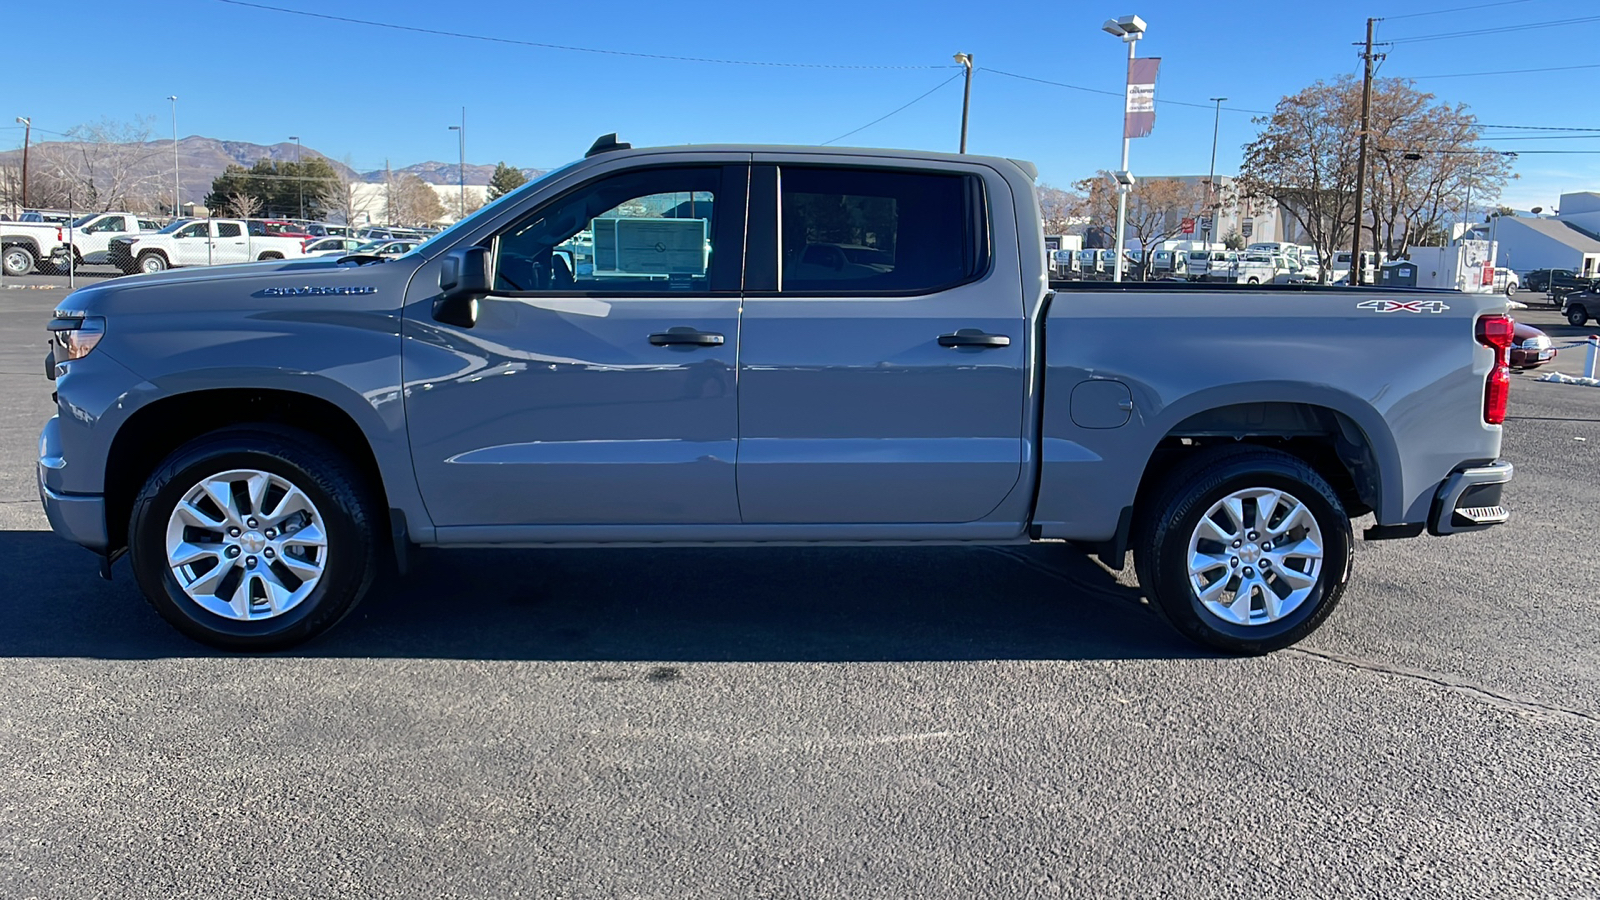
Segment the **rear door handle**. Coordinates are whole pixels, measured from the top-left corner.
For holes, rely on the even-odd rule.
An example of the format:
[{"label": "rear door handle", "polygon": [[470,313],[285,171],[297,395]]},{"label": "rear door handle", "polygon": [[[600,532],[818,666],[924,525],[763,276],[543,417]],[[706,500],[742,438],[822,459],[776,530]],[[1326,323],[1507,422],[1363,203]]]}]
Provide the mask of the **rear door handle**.
[{"label": "rear door handle", "polygon": [[967,347],[990,348],[1006,347],[1010,345],[1011,339],[1007,335],[988,334],[976,329],[962,329],[952,333],[940,335],[937,340],[941,347]]},{"label": "rear door handle", "polygon": [[665,332],[653,333],[649,336],[649,343],[656,346],[717,346],[725,344],[725,336],[719,333],[697,331],[691,328],[679,326]]}]

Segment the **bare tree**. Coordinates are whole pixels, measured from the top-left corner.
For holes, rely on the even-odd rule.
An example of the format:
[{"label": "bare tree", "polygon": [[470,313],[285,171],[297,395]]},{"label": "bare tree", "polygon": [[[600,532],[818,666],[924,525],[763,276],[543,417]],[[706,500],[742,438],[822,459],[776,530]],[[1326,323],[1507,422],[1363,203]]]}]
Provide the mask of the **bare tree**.
[{"label": "bare tree", "polygon": [[484,200],[474,193],[466,193],[465,198],[465,206],[463,207],[461,194],[458,192],[450,197],[447,207],[449,215],[458,221],[482,208],[485,204]]},{"label": "bare tree", "polygon": [[[1175,179],[1156,178],[1138,181],[1129,193],[1126,220],[1127,229],[1146,255],[1162,242],[1182,233],[1182,219],[1201,216],[1208,209],[1208,193],[1204,184]],[[1077,182],[1075,186],[1085,197],[1084,210],[1093,223],[1105,227],[1115,240],[1115,225],[1117,217],[1117,195],[1115,182],[1110,172],[1102,171],[1095,177]]]},{"label": "bare tree", "polygon": [[1246,146],[1239,179],[1241,191],[1247,196],[1272,199],[1300,224],[1321,258],[1329,261],[1336,251],[1349,246],[1353,224],[1361,88],[1348,75],[1331,84],[1320,81],[1294,95],[1282,98],[1271,115],[1252,120],[1263,127],[1256,139]]},{"label": "bare tree", "polygon": [[150,141],[150,119],[138,119],[126,123],[108,119],[76,126],[67,133],[69,140],[41,143],[32,150],[27,193],[32,205],[96,212],[119,209],[137,212],[153,211],[167,184],[161,162],[171,145]]},{"label": "bare tree", "polygon": [[[1438,235],[1446,218],[1466,206],[1466,194],[1486,202],[1496,199],[1510,174],[1508,159],[1480,147],[1477,120],[1461,105],[1449,106],[1402,79],[1380,79],[1374,83],[1369,127],[1369,186],[1360,227],[1371,235],[1370,245],[1397,256],[1426,236]],[[1247,147],[1239,181],[1248,195],[1274,200],[1301,224],[1323,260],[1350,246],[1353,236],[1361,84],[1347,75],[1332,83],[1320,81],[1279,102],[1273,114],[1253,120],[1263,129]]]},{"label": "bare tree", "polygon": [[388,189],[389,201],[386,217],[391,224],[418,226],[431,225],[445,216],[445,209],[433,187],[414,174],[391,179]]},{"label": "bare tree", "polygon": [[1085,199],[1081,196],[1048,184],[1040,184],[1038,193],[1045,233],[1055,235],[1068,233],[1074,225],[1079,224]]},{"label": "bare tree", "polygon": [[246,219],[255,217],[261,212],[262,204],[258,198],[242,191],[237,191],[228,195],[226,206],[228,213],[234,217]]},{"label": "bare tree", "polygon": [[338,183],[328,202],[330,210],[347,225],[356,225],[370,217],[375,198],[374,194],[362,190],[362,186],[366,184],[356,173],[348,155],[343,161],[343,165],[334,167],[338,177]]}]

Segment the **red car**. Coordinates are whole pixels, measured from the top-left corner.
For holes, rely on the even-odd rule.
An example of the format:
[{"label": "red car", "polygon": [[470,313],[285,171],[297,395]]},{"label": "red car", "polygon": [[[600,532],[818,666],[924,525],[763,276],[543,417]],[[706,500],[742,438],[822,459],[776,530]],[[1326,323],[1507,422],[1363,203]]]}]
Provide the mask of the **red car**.
[{"label": "red car", "polygon": [[1532,326],[1516,321],[1514,329],[1514,339],[1510,352],[1509,366],[1518,369],[1534,369],[1555,358],[1557,352],[1553,347],[1550,338],[1542,331]]}]

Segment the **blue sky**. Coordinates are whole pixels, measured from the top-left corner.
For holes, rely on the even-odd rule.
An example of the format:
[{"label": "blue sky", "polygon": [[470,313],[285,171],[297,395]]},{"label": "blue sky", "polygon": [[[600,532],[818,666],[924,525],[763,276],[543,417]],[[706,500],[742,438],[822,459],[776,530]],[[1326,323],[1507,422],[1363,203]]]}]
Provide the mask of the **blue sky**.
[{"label": "blue sky", "polygon": [[[265,5],[418,27],[635,53],[786,63],[927,68],[827,68],[713,64],[499,44],[315,19],[207,0],[74,0],[67,31],[58,5],[19,2],[11,11],[12,32],[34,37],[12,42],[9,71],[35,71],[25,82],[51,91],[8,92],[13,115],[31,115],[38,127],[58,131],[101,117],[153,116],[157,137],[170,133],[168,94],[178,94],[179,132],[270,144],[297,133],[308,146],[363,168],[457,158],[454,124],[466,106],[468,162],[551,167],[581,154],[598,134],[614,130],[637,145],[716,142],[821,143],[867,124],[957,74],[953,52],[976,56],[969,151],[1034,160],[1046,181],[1063,185],[1118,163],[1121,98],[1022,81],[995,70],[1119,93],[1124,46],[1098,29],[1105,18],[1136,12],[1150,23],[1139,54],[1164,58],[1156,98],[1206,104],[1207,97],[1224,96],[1217,169],[1231,174],[1256,127],[1248,110],[1270,110],[1279,98],[1314,81],[1360,71],[1356,47],[1368,15],[1384,15],[1379,40],[1493,29],[1491,34],[1394,44],[1380,75],[1421,76],[1594,64],[1600,29],[1600,6],[1568,0],[1459,0],[1469,11],[1401,18],[1450,6],[1449,0],[1390,0],[1370,6],[1145,0],[1134,3],[895,2],[817,0],[801,3],[699,2],[530,3],[525,0],[360,0],[251,0]],[[1503,126],[1600,127],[1591,111],[1600,92],[1600,67],[1479,77],[1425,78],[1417,84],[1447,100],[1468,103],[1484,123]],[[1553,206],[1560,191],[1600,189],[1600,134],[1500,134],[1491,144],[1499,149],[1595,152],[1521,155],[1504,199],[1517,207]],[[1154,135],[1133,143],[1131,168],[1138,174],[1204,173],[1211,153],[1212,111],[1160,102]],[[842,141],[851,145],[956,149],[962,82],[956,78],[905,110]],[[1594,20],[1513,32],[1501,28],[1577,18]],[[19,125],[0,131],[0,147],[21,144]]]}]

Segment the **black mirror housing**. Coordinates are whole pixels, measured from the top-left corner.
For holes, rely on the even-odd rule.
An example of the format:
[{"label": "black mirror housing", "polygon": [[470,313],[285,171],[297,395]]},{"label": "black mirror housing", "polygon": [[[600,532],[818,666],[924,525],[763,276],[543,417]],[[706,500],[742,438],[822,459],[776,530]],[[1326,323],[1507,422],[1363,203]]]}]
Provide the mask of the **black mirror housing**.
[{"label": "black mirror housing", "polygon": [[479,298],[490,293],[490,264],[489,251],[481,246],[451,250],[441,259],[440,294],[433,304],[433,318],[441,323],[470,329],[476,323]]}]

